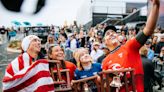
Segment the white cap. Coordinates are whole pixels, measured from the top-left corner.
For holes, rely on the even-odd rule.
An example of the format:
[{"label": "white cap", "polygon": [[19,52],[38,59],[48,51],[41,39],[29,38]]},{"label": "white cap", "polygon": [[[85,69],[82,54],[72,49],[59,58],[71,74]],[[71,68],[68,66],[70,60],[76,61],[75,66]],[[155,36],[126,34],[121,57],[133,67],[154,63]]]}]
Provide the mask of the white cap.
[{"label": "white cap", "polygon": [[30,36],[26,36],[22,41],[22,42],[21,46],[24,52],[26,52],[32,40],[37,39],[41,40],[40,39],[40,38],[34,35],[28,35]]}]

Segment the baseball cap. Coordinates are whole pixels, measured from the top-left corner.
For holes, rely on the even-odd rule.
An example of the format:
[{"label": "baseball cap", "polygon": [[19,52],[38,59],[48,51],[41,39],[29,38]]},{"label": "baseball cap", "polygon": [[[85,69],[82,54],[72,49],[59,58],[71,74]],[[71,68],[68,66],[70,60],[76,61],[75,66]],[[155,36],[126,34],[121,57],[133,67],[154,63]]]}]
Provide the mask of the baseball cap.
[{"label": "baseball cap", "polygon": [[112,30],[116,32],[117,30],[115,26],[111,25],[109,26],[107,26],[104,30],[103,36],[105,36],[105,34],[108,30]]}]

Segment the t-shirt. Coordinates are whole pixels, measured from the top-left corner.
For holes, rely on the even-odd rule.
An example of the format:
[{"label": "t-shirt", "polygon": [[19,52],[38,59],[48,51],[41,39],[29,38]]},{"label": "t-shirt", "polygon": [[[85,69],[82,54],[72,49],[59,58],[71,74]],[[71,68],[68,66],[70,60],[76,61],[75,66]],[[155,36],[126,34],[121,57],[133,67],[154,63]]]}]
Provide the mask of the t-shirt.
[{"label": "t-shirt", "polygon": [[89,70],[80,70],[76,69],[75,72],[75,78],[76,80],[85,78],[90,77],[95,75],[99,72],[102,71],[101,64],[97,63],[93,63],[92,66],[93,67]]},{"label": "t-shirt", "polygon": [[74,71],[76,70],[76,66],[71,62],[67,61],[65,61],[66,66],[67,67],[65,68],[70,70],[70,82],[73,78],[74,80]]},{"label": "t-shirt", "polygon": [[[67,69],[71,70],[69,71],[70,77],[70,82],[73,78],[74,80],[74,72],[76,68],[76,67],[73,63],[68,61],[64,61],[66,66],[66,70]],[[62,75],[62,80],[63,78],[66,82],[66,74],[64,75]],[[56,70],[56,68],[53,69]]]},{"label": "t-shirt", "polygon": [[[85,78],[90,77],[96,75],[97,75],[97,73],[102,71],[101,64],[97,63],[93,63],[92,66],[93,67],[89,70],[80,70],[76,69],[75,72],[75,78],[76,80]],[[94,81],[87,81],[87,84],[89,88],[90,91],[91,89],[91,92],[98,92],[97,89],[96,85]]]},{"label": "t-shirt", "polygon": [[119,68],[128,68],[130,67],[135,69],[134,72],[135,77],[135,81],[137,92],[144,92],[143,75],[144,75],[143,70],[142,64],[139,52],[139,50],[141,46],[141,44],[134,38],[131,39],[124,44],[126,45],[123,45],[117,48],[116,49],[115,51],[110,53],[104,60],[102,64],[102,66],[103,70],[107,70],[110,69],[115,70]]},{"label": "t-shirt", "polygon": [[93,50],[92,50],[90,54],[93,60],[93,63],[96,63],[97,62],[99,57],[103,55],[104,53],[102,50],[98,49],[97,51]]}]

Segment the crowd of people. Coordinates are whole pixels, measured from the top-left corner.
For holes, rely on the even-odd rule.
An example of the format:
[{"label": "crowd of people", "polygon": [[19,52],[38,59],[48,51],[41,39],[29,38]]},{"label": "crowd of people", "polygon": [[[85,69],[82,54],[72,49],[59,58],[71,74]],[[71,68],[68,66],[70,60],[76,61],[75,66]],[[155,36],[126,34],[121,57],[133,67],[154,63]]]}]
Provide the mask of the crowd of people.
[{"label": "crowd of people", "polygon": [[[11,62],[12,66],[10,64],[6,69],[4,84],[8,78],[12,78],[18,73],[26,67],[28,67],[33,64],[35,60],[41,59],[56,60],[60,62],[60,69],[70,69],[70,81],[75,80],[81,79],[93,76],[98,76],[97,80],[101,81],[100,80],[98,73],[105,70],[118,70],[124,68],[134,68],[135,83],[137,92],[153,92],[153,82],[149,81],[149,79],[155,81],[156,79],[154,76],[154,68],[155,68],[153,64],[154,58],[158,59],[158,63],[163,66],[164,58],[164,37],[163,30],[155,26],[158,18],[159,10],[159,0],[152,0],[153,5],[149,16],[145,25],[141,28],[139,30],[132,27],[130,28],[124,26],[120,29],[118,29],[112,25],[103,24],[99,24],[95,27],[91,27],[88,29],[84,29],[84,27],[75,25],[69,26],[65,26],[59,29],[59,33],[55,32],[56,30],[52,27],[47,38],[47,42],[42,47],[41,44],[41,40],[37,36],[33,35],[29,35],[25,37],[22,41],[22,55],[18,56],[17,61],[14,60]],[[13,62],[25,65],[22,66],[18,65],[14,66]],[[46,81],[44,82],[50,85],[52,80]],[[161,81],[163,80],[161,79],[157,82],[160,84],[160,90],[162,86],[162,84],[158,82]],[[124,92],[125,88],[121,88],[119,91]],[[46,52],[41,54],[41,48]],[[6,85],[2,87],[4,87],[5,91],[9,89],[5,89]],[[5,34],[2,30],[1,35]],[[61,76],[65,79],[66,76]],[[49,88],[50,91],[54,88]],[[4,27],[0,29],[4,30]],[[27,65],[23,63],[28,63]]]}]

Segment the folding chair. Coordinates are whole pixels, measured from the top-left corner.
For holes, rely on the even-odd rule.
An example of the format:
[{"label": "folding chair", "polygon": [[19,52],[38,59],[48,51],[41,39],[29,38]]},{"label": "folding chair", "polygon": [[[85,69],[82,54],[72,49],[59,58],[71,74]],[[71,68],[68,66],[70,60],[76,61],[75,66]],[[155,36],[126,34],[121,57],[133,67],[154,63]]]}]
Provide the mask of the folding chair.
[{"label": "folding chair", "polygon": [[[54,81],[55,92],[59,92],[63,91],[61,92],[66,91],[67,92],[72,90],[71,86],[70,81],[69,69],[64,69],[60,70],[60,68],[59,61],[52,60],[48,60],[49,64],[50,72],[52,77]],[[62,78],[62,73],[65,75],[66,79],[66,80],[65,82]],[[56,68],[56,70],[53,69]]]},{"label": "folding chair", "polygon": [[[125,87],[125,91],[128,92],[129,92],[129,88],[128,88],[131,84],[132,88],[132,91],[135,92],[136,92],[136,90],[134,80],[134,69],[130,69],[126,68],[128,69],[113,70],[106,70],[99,73],[101,78],[101,92],[111,92],[113,91],[113,88],[114,88],[115,91],[116,89],[116,92],[119,91],[117,90],[123,86]],[[122,77],[120,77],[120,83],[116,83],[121,85],[119,86],[121,87],[112,87],[113,84],[111,83],[115,83],[112,81],[118,82],[117,79],[118,81],[117,77],[114,76],[118,76],[118,74],[122,74]],[[131,75],[127,78],[127,74]]]},{"label": "folding chair", "polygon": [[[83,79],[75,80],[72,81],[72,86],[73,92],[101,92],[100,87],[100,85],[97,80],[97,76],[91,76],[93,77],[88,77]],[[93,91],[92,87],[93,88],[94,86],[95,90]]]}]

